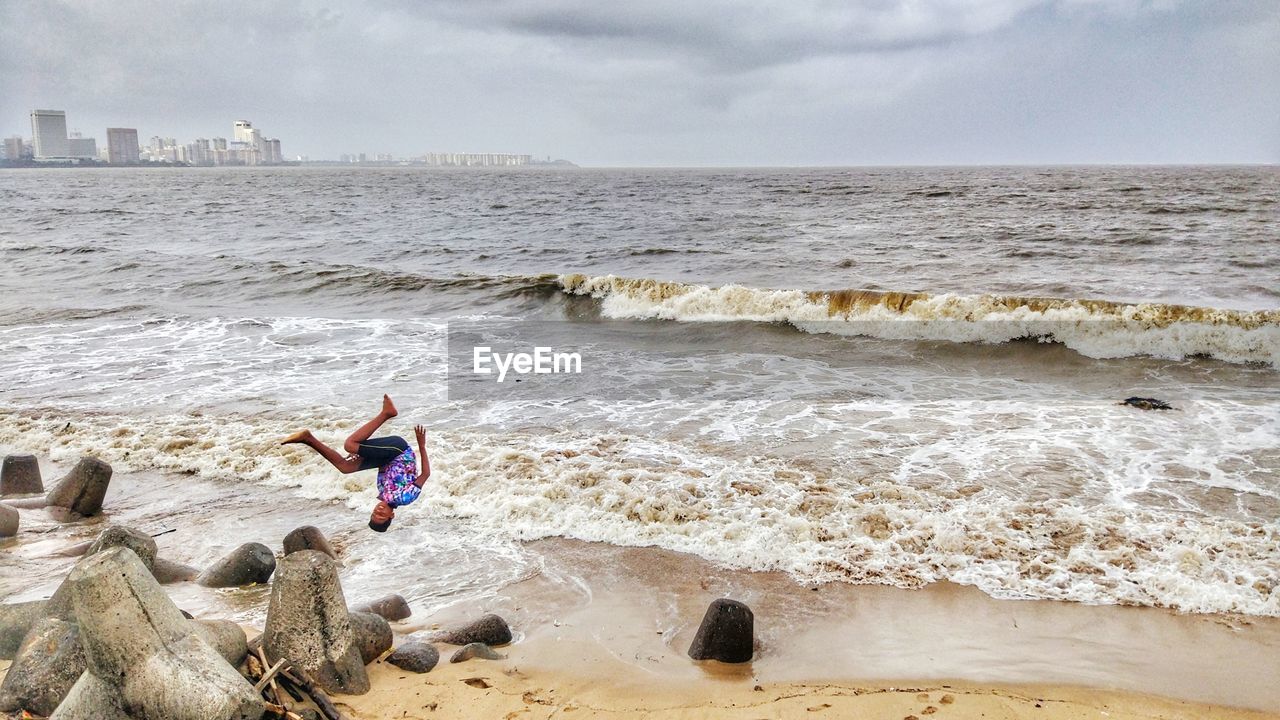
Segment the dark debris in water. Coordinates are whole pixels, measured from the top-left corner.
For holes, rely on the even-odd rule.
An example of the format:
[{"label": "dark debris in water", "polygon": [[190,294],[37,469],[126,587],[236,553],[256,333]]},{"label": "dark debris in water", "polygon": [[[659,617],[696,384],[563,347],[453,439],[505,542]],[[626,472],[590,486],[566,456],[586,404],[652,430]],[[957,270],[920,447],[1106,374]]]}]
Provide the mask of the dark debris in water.
[{"label": "dark debris in water", "polygon": [[1121,404],[1145,410],[1171,410],[1176,409],[1164,401],[1153,398],[1135,397],[1126,398]]}]

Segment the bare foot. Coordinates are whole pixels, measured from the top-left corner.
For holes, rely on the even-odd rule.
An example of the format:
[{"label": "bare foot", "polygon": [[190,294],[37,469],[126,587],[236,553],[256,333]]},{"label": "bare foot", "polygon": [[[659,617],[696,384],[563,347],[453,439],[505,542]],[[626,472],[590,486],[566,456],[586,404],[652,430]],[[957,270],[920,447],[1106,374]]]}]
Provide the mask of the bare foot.
[{"label": "bare foot", "polygon": [[393,418],[398,415],[398,411],[388,395],[384,394],[383,401],[382,414],[389,418]]},{"label": "bare foot", "polygon": [[279,443],[282,445],[294,443],[304,443],[311,438],[311,432],[305,429],[294,433],[284,439]]}]

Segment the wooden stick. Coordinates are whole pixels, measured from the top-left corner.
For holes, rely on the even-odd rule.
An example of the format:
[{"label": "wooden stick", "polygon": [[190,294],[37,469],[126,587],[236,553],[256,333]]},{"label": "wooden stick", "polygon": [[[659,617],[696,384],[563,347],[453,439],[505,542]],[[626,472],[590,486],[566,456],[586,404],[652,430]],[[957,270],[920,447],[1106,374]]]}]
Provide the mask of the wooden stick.
[{"label": "wooden stick", "polygon": [[256,683],[254,689],[256,693],[261,693],[266,686],[270,683],[274,686],[273,678],[282,668],[286,661],[282,659],[276,662]]},{"label": "wooden stick", "polygon": [[286,675],[282,672],[277,677],[280,687],[284,689],[296,702],[303,702],[304,697],[302,693]]},{"label": "wooden stick", "polygon": [[[272,695],[275,699],[277,704],[284,706],[278,686],[272,677],[284,663],[286,659],[282,658],[277,663],[277,667],[264,675],[263,679],[270,687]],[[257,655],[266,668],[269,664],[265,652],[260,645],[256,650]]]},{"label": "wooden stick", "polygon": [[284,676],[294,682],[310,696],[323,715],[330,720],[346,720],[342,713],[338,711],[324,691],[318,687],[305,670],[296,666],[284,671]]}]

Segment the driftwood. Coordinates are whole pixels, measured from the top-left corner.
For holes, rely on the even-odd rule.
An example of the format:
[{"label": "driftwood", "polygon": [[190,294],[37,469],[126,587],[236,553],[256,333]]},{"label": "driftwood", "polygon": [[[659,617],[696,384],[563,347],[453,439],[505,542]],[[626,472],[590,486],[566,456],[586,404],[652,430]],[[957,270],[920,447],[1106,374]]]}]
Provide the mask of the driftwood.
[{"label": "driftwood", "polygon": [[291,668],[282,672],[283,676],[298,685],[303,691],[309,695],[317,707],[328,720],[347,720],[337,709],[324,691],[319,688],[308,674],[300,668]]},{"label": "driftwood", "polygon": [[[258,681],[255,685],[255,692],[261,693],[269,683],[275,690],[275,682],[274,678],[276,674],[280,672],[286,661],[283,658],[275,663]],[[278,696],[278,692],[274,693]]]},{"label": "driftwood", "polygon": [[255,691],[263,695],[268,717],[274,720],[301,720],[300,716],[292,712],[284,699],[285,693],[296,702],[303,702],[308,697],[327,720],[347,720],[324,691],[319,687],[305,670],[294,666],[282,657],[272,665],[261,646],[261,635],[249,644],[249,652],[245,662],[246,674],[255,684]]}]

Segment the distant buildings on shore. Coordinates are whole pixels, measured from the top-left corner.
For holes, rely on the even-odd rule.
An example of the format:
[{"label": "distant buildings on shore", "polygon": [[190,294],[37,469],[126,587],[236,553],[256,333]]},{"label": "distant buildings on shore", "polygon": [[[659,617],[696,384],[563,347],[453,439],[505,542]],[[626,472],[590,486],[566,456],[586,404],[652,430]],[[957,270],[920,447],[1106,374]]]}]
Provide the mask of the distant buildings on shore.
[{"label": "distant buildings on shore", "polygon": [[491,153],[427,153],[422,155],[407,157],[396,157],[391,154],[372,154],[341,154],[338,161],[311,161],[304,157],[299,159],[305,164],[319,165],[417,166],[440,167],[502,167],[547,166],[577,167],[574,163],[562,159],[552,160],[549,156],[545,159],[539,159],[527,154]]},{"label": "distant buildings on shore", "polygon": [[191,143],[179,144],[175,138],[152,137],[148,145],[140,146],[137,128],[106,128],[107,147],[99,150],[96,139],[83,137],[79,132],[68,133],[65,110],[35,109],[30,114],[32,133],[30,144],[18,135],[4,140],[5,161],[9,164],[54,164],[59,165],[105,163],[116,165],[161,164],[197,166],[250,165],[278,165],[284,163],[280,140],[266,137],[246,119],[233,122],[231,142],[224,138],[198,138]]},{"label": "distant buildings on shore", "polygon": [[533,164],[531,155],[525,154],[493,153],[430,153],[408,158],[396,158],[389,154],[379,154],[372,156],[361,153],[352,155],[342,154],[338,162],[346,164],[414,164],[445,167],[497,167],[520,166]]},{"label": "distant buildings on shore", "polygon": [[289,164],[284,158],[279,139],[266,137],[246,119],[233,121],[231,138],[198,138],[191,142],[181,144],[173,137],[152,136],[146,145],[141,144],[137,128],[106,128],[106,147],[99,147],[96,139],[77,132],[68,132],[66,112],[62,110],[37,109],[30,112],[32,134],[29,142],[20,135],[4,138],[2,164],[12,166],[43,165],[95,165],[252,166],[288,164],[405,165],[440,167],[512,167],[546,165],[576,167],[567,160],[537,159],[528,154],[496,153],[432,153],[400,159],[389,154],[342,154],[339,161],[311,161],[304,156]]}]

